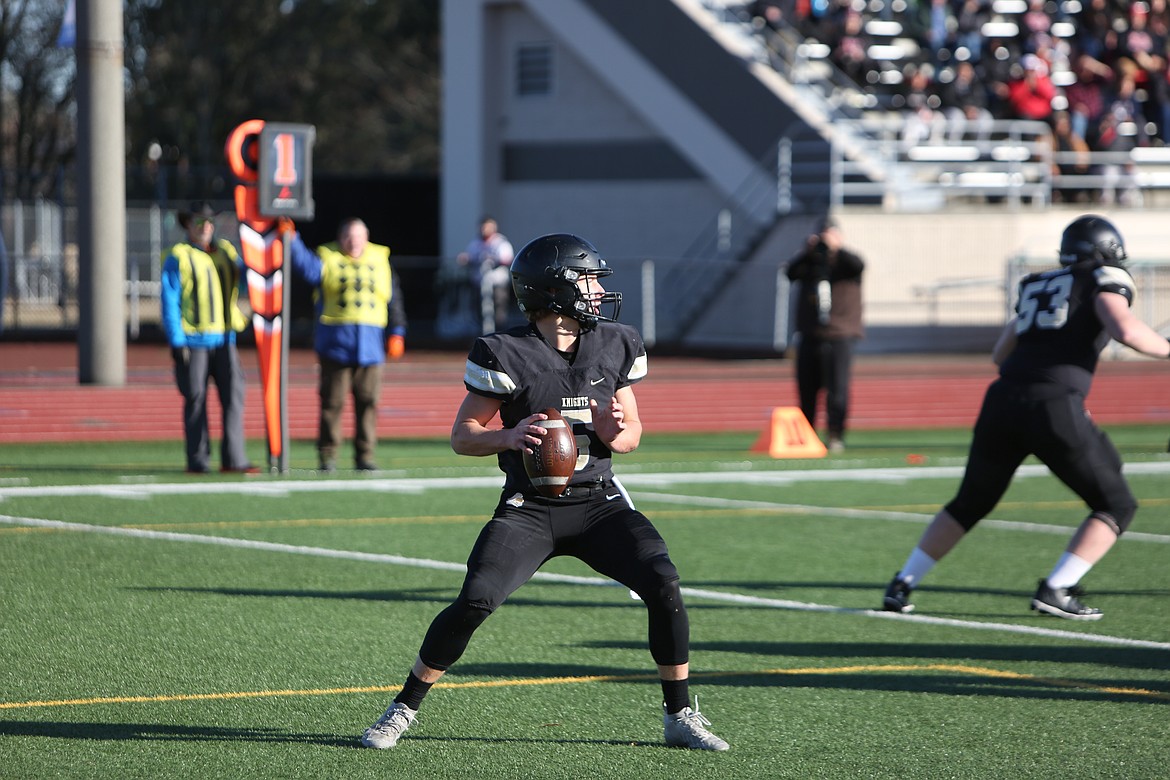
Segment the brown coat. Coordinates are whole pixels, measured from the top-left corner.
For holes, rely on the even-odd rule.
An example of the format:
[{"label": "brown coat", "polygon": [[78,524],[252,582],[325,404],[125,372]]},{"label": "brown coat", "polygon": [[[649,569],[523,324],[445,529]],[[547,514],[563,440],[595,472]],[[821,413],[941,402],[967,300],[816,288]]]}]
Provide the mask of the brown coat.
[{"label": "brown coat", "polygon": [[[787,268],[787,277],[794,282],[799,282],[796,312],[796,329],[805,340],[817,338],[821,339],[864,338],[864,331],[862,319],[863,307],[861,285],[864,262],[860,256],[846,249],[830,253],[813,246],[793,260]],[[829,283],[831,303],[827,324],[821,324],[819,314],[818,283],[826,277]]]}]

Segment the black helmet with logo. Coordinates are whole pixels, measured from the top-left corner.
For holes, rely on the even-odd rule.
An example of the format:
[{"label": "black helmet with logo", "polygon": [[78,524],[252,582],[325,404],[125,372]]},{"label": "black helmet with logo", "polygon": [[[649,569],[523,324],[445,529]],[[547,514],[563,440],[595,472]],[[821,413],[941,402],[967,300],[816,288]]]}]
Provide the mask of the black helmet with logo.
[{"label": "black helmet with logo", "polygon": [[1082,262],[1123,267],[1127,259],[1127,255],[1122,237],[1116,227],[1103,217],[1095,215],[1084,215],[1071,222],[1063,232],[1060,248],[1060,263],[1066,266]]},{"label": "black helmet with logo", "polygon": [[[525,312],[546,310],[576,319],[584,329],[591,329],[600,321],[616,321],[620,310],[622,295],[616,291],[592,296],[580,289],[578,282],[583,277],[603,277],[613,273],[591,242],[571,234],[548,234],[532,240],[518,252],[511,265],[512,284],[520,309]],[[612,306],[612,311],[608,316],[602,313],[602,306]]]}]

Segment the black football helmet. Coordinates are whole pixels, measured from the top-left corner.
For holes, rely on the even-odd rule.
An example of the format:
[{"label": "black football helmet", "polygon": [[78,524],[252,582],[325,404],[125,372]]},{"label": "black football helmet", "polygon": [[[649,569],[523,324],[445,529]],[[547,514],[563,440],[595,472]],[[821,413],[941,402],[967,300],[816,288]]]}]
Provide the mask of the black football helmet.
[{"label": "black football helmet", "polygon": [[1127,255],[1122,237],[1114,225],[1104,218],[1096,215],[1086,215],[1078,218],[1068,225],[1063,233],[1060,248],[1060,264],[1066,266],[1084,262],[1089,262],[1099,265],[1109,265],[1123,267],[1127,259]]},{"label": "black football helmet", "polygon": [[[571,234],[550,234],[533,239],[517,253],[511,265],[512,284],[520,310],[530,312],[545,309],[577,320],[583,329],[592,329],[599,321],[616,322],[620,310],[622,295],[618,292],[608,292],[598,295],[583,293],[576,284],[582,276],[604,277],[613,273],[591,242]],[[613,307],[610,316],[602,314],[602,305]]]}]

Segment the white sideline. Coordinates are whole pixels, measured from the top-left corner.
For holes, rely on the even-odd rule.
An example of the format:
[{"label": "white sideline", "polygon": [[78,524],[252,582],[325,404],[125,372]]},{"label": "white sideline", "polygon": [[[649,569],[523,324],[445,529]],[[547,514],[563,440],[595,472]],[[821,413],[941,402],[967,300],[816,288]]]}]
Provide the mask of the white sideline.
[{"label": "white sideline", "polygon": [[[464,564],[386,554],[377,554],[231,538],[96,525],[0,515],[0,523],[157,540],[206,544],[238,548],[371,562],[457,572],[466,571]],[[851,614],[866,617],[900,620],[978,630],[990,630],[1111,645],[1170,650],[1170,643],[999,623],[989,623],[883,612],[745,595],[721,591],[684,587],[681,592],[687,596],[745,606],[754,606],[801,611]],[[602,577],[587,577],[538,572],[532,578],[539,581],[592,586],[614,587],[618,584]]]},{"label": "white sideline", "polygon": [[[382,472],[387,476],[355,479],[304,479],[259,477],[240,481],[188,481],[172,483],[146,482],[157,477],[142,477],[143,482],[124,481],[118,484],[36,486],[0,484],[0,501],[13,498],[95,496],[134,498],[147,495],[245,494],[281,497],[300,492],[342,492],[356,490],[395,492],[417,492],[430,489],[477,488],[501,487],[503,477],[498,473],[486,476],[416,477],[395,476],[393,472]],[[622,484],[652,488],[715,483],[782,485],[805,482],[882,482],[898,484],[919,479],[959,479],[963,473],[963,465],[949,466],[916,466],[885,468],[835,468],[792,470],[717,470],[698,472],[640,472],[633,468],[623,469],[619,475]],[[1170,460],[1125,464],[1126,475],[1170,475]],[[1051,476],[1046,466],[1027,463],[1016,472],[1017,479]]]}]

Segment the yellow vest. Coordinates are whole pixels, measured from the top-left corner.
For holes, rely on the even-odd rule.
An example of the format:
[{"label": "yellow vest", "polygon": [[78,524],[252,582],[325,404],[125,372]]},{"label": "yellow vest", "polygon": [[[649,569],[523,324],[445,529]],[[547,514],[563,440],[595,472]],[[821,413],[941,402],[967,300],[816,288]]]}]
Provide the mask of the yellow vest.
[{"label": "yellow vest", "polygon": [[341,252],[336,241],[320,246],[317,251],[322,261],[321,283],[315,294],[321,306],[319,321],[323,324],[334,325],[359,324],[385,328],[388,322],[388,306],[392,295],[391,272],[389,260],[390,250],[386,246],[369,243],[359,258],[353,258]]},{"label": "yellow vest", "polygon": [[248,322],[238,307],[240,272],[237,252],[231,243],[223,239],[217,239],[213,250],[210,254],[186,242],[176,244],[168,254],[175,256],[178,261],[181,285],[181,315],[184,332],[190,334],[199,333],[226,332],[230,315],[230,329],[239,332],[245,329]]}]

